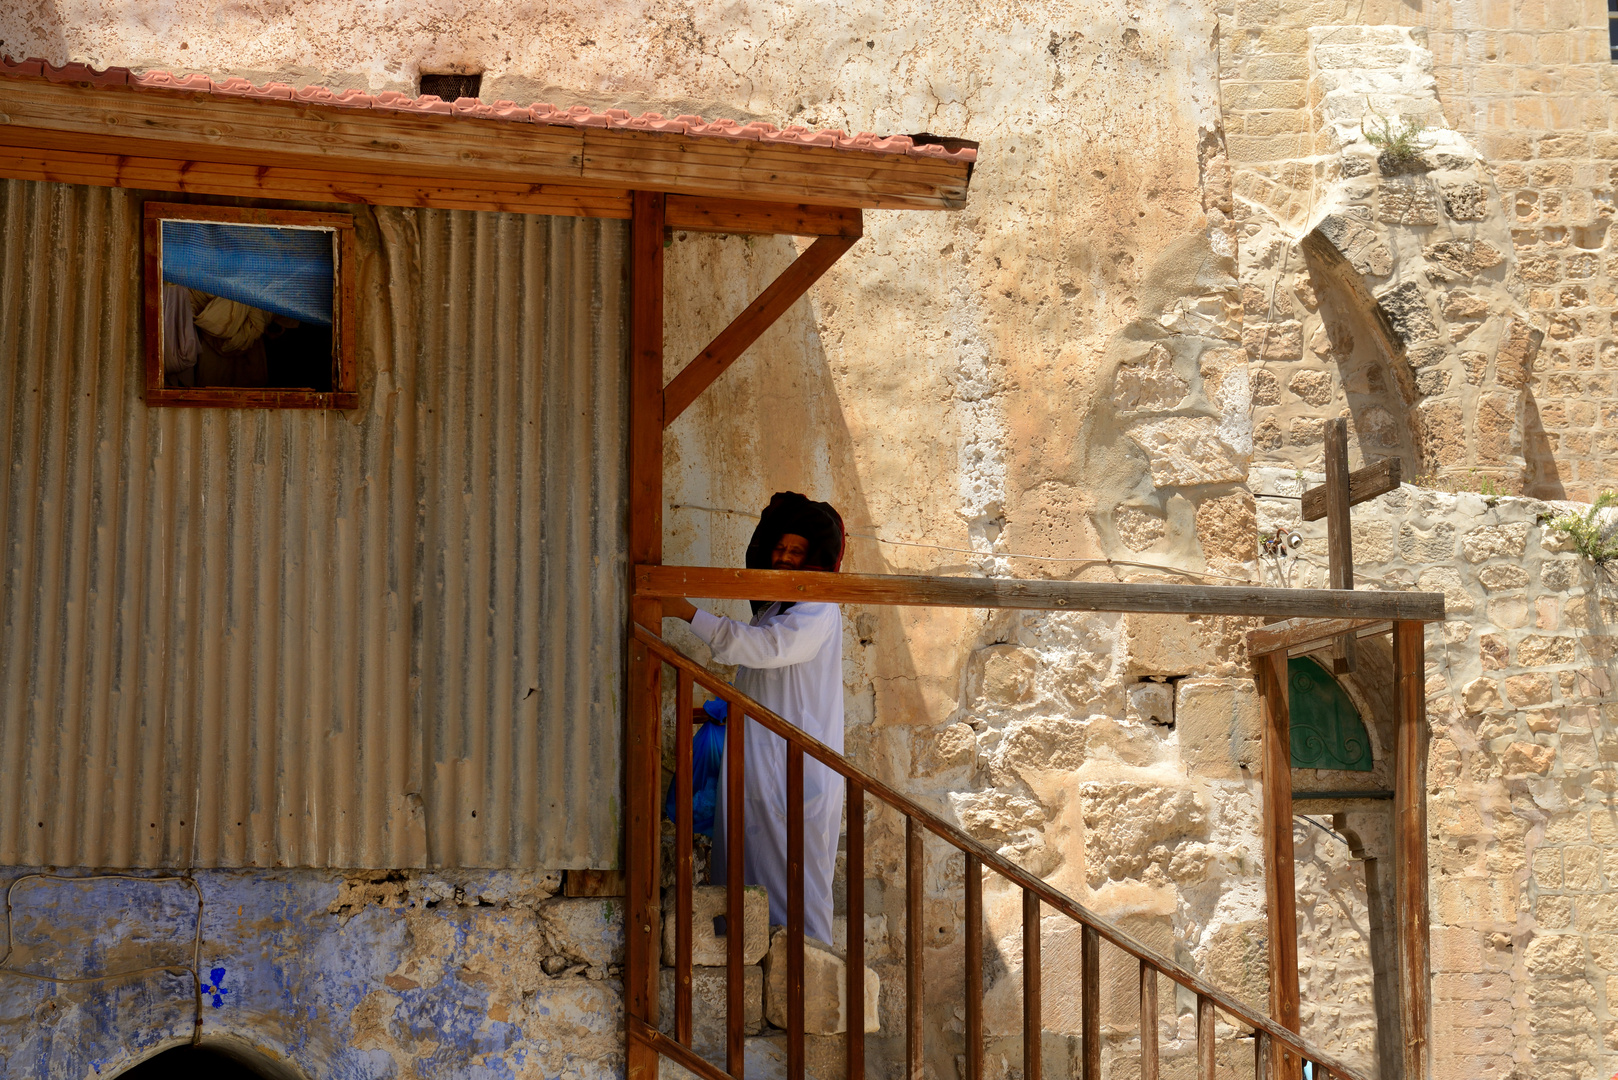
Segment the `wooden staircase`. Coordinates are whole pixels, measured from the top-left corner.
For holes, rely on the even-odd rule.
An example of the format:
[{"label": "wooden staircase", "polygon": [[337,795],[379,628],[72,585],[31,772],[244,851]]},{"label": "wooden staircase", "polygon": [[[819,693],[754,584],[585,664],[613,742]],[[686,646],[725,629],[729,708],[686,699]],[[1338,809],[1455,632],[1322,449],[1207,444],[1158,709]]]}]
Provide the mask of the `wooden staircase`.
[{"label": "wooden staircase", "polygon": [[[1101,950],[1117,949],[1139,962],[1140,1080],[1160,1080],[1158,981],[1163,976],[1196,995],[1196,1077],[1215,1080],[1215,1021],[1217,1012],[1255,1032],[1255,1076],[1271,1080],[1299,1080],[1312,1062],[1311,1077],[1370,1080],[1333,1056],[1121,931],[1118,927],[917,804],[736,689],[644,627],[633,628],[633,646],[645,650],[648,668],[673,667],[679,703],[690,702],[694,684],[729,703],[730,718],[750,718],[787,742],[788,868],[792,881],[788,899],[787,1080],[805,1078],[803,894],[803,768],[806,755],[843,776],[847,786],[847,915],[850,928],[863,927],[865,866],[864,799],[873,798],[904,815],[906,823],[905,1039],[907,1080],[922,1080],[924,1043],[922,958],[923,834],[929,832],[965,855],[965,1080],[983,1080],[983,872],[995,873],[1021,889],[1023,920],[1023,1077],[1041,1078],[1040,919],[1048,908],[1082,926],[1081,983],[1082,1080],[1101,1080]],[[627,1038],[708,1080],[746,1080],[743,992],[743,933],[727,935],[726,1068],[711,1064],[692,1049],[692,899],[693,893],[692,732],[689,724],[679,724],[676,751],[676,901],[675,1014],[672,1037],[658,1030],[655,1016],[629,1014]],[[729,865],[742,866],[745,723],[728,724],[726,765]],[[848,1002],[863,1000],[864,934],[851,930],[847,937]],[[853,1080],[866,1077],[863,1025],[851,1022],[846,1035],[846,1077]],[[732,928],[744,925],[742,874],[732,873],[727,886],[727,919]]]}]

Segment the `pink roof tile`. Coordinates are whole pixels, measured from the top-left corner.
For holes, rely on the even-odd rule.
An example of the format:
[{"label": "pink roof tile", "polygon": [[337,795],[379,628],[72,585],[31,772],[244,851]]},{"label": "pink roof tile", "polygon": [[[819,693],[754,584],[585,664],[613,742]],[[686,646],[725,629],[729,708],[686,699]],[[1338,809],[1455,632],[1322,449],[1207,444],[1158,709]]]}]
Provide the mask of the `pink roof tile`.
[{"label": "pink roof tile", "polygon": [[506,100],[488,104],[470,97],[447,102],[431,94],[414,97],[391,90],[373,95],[356,89],[336,90],[315,84],[299,89],[276,81],[257,86],[237,75],[215,81],[205,74],[176,75],[163,71],[136,72],[117,66],[100,71],[79,62],[56,67],[36,58],[17,61],[0,55],[0,77],[43,78],[53,81],[204,93],[226,96],[292,101],[323,106],[448,115],[509,122],[609,128],[830,148],[856,152],[948,158],[968,163],[976,161],[976,145],[953,139],[953,147],[930,136],[921,144],[908,135],[878,136],[867,132],[851,136],[837,129],[811,130],[797,125],[783,129],[762,121],[741,122],[723,118],[710,121],[686,114],[669,119],[658,113],[635,115],[618,108],[600,114],[581,104],[563,110],[542,102],[524,107]]}]

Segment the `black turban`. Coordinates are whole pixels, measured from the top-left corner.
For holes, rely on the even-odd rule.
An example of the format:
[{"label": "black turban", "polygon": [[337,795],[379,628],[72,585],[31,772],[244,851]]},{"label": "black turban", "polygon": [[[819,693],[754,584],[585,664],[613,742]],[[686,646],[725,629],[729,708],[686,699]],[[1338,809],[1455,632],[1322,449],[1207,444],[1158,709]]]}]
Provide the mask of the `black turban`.
[{"label": "black turban", "polygon": [[[762,513],[746,552],[745,564],[748,569],[771,569],[773,551],[784,534],[804,536],[809,546],[804,568],[836,572],[840,567],[845,545],[845,531],[841,516],[829,503],[812,501],[802,494],[794,492],[777,492]],[[768,601],[752,601],[754,615],[768,605]]]}]

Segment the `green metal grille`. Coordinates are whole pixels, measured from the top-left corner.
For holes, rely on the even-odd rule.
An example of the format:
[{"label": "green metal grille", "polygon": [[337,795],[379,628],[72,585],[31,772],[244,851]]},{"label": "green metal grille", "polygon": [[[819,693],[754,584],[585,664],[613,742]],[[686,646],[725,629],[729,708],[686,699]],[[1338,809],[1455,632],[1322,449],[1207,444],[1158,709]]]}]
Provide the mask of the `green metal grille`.
[{"label": "green metal grille", "polygon": [[1329,671],[1317,661],[1307,656],[1289,659],[1289,704],[1292,767],[1371,772],[1373,762],[1368,732],[1351,700]]}]

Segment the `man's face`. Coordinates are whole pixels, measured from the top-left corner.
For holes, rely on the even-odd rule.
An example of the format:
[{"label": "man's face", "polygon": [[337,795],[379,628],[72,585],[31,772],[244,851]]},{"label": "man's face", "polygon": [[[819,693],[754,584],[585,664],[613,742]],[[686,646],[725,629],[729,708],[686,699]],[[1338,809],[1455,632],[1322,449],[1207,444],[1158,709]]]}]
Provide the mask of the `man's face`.
[{"label": "man's face", "polygon": [[809,540],[796,534],[786,533],[781,536],[772,552],[771,561],[772,568],[779,570],[802,570],[809,553]]}]

